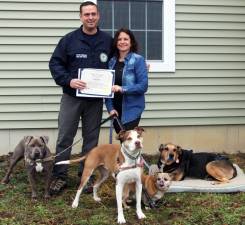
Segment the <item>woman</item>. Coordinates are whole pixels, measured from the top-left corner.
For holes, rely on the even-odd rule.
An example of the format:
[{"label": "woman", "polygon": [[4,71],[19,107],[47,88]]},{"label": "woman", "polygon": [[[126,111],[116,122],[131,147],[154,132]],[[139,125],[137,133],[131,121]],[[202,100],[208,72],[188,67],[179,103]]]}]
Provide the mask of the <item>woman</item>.
[{"label": "woman", "polygon": [[[117,31],[114,37],[113,47],[112,47],[114,55],[109,62],[109,68],[115,70],[115,84],[112,88],[112,90],[115,94],[114,93],[114,98],[105,100],[106,106],[108,111],[110,115],[116,114],[121,121],[125,130],[129,130],[139,125],[142,113],[145,107],[145,93],[148,87],[148,77],[147,68],[145,60],[141,55],[137,54],[137,43],[133,34],[130,30],[123,28]],[[115,120],[113,123],[116,132],[118,133],[121,129]]]}]

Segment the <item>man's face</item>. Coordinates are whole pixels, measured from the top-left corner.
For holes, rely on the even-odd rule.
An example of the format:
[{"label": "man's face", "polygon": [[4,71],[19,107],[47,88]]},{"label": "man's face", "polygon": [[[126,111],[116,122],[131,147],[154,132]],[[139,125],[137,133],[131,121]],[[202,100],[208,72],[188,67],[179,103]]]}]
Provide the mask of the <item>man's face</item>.
[{"label": "man's face", "polygon": [[99,19],[100,18],[99,13],[96,7],[97,6],[90,5],[82,7],[82,11],[80,13],[80,19],[83,24],[84,29],[88,31],[92,31],[97,28],[98,23]]}]

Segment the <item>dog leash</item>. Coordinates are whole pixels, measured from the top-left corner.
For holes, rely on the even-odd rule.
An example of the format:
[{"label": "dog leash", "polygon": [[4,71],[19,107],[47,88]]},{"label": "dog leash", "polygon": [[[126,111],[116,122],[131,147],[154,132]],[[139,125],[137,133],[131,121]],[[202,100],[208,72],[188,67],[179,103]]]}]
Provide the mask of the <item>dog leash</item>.
[{"label": "dog leash", "polygon": [[[112,115],[111,115],[102,121],[100,124],[90,131],[90,133],[92,132],[99,127],[108,121],[112,119],[117,115],[114,114]],[[81,138],[79,139],[71,145],[69,146],[65,149],[59,153],[54,156],[55,157],[56,157],[62,154],[69,149],[81,141],[83,138]]]},{"label": "dog leash", "polygon": [[115,113],[112,121],[111,119],[110,129],[109,138],[109,144],[112,144],[113,128],[113,121],[116,120],[118,125],[120,128],[120,130],[125,130],[123,125]]},{"label": "dog leash", "polygon": [[[57,154],[53,156],[48,157],[43,159],[39,159],[34,162],[45,162],[54,160],[54,159],[62,154],[71,148],[82,140],[84,138],[81,138],[79,139],[71,145],[66,148]],[[90,131],[91,132],[92,132],[99,127],[108,121],[113,119],[116,115],[114,114],[112,115],[111,115],[102,121],[101,122],[100,124]]]},{"label": "dog leash", "polygon": [[146,189],[142,186],[142,189],[143,193],[145,196],[148,202],[150,208],[156,208],[156,204],[155,201],[152,200],[148,193]]}]

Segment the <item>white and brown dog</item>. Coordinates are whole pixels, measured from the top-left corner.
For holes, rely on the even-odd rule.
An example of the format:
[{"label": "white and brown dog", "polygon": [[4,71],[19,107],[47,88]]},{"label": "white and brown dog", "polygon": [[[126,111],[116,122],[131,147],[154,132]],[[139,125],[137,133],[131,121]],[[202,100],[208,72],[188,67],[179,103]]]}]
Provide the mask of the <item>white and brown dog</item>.
[{"label": "white and brown dog", "polygon": [[121,141],[122,145],[110,144],[106,144],[98,146],[92,149],[89,153],[82,157],[74,160],[63,161],[56,163],[57,165],[64,164],[70,164],[78,162],[85,160],[83,173],[81,179],[81,181],[74,200],[71,207],[76,208],[78,205],[80,196],[82,192],[84,187],[92,174],[96,169],[99,171],[100,175],[97,179],[93,187],[93,197],[95,201],[101,201],[97,194],[97,191],[100,186],[108,177],[110,173],[115,177],[115,174],[117,174],[116,179],[116,193],[118,213],[118,223],[127,223],[124,217],[122,204],[123,188],[126,183],[136,182],[136,209],[137,215],[139,219],[145,218],[141,208],[141,195],[142,191],[141,174],[142,167],[141,160],[142,145],[143,139],[142,134],[144,130],[140,127],[137,127],[133,130],[125,131],[121,131],[118,135],[117,139]]},{"label": "white and brown dog", "polygon": [[143,130],[140,130],[140,132],[126,132],[121,138],[119,133],[119,138],[122,142],[121,151],[123,155],[125,160],[123,164],[119,168],[120,171],[117,176],[116,191],[117,204],[118,214],[118,223],[126,223],[123,212],[123,190],[125,185],[131,183],[135,182],[136,196],[136,212],[139,219],[146,218],[141,208],[142,183],[141,181],[142,167],[142,163],[141,154],[143,146],[142,144],[143,140],[141,134]]}]

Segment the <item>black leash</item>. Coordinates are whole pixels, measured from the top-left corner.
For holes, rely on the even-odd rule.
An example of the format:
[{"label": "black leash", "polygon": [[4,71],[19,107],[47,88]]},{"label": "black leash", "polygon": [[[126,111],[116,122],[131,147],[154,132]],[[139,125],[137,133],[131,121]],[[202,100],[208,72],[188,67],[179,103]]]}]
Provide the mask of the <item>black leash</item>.
[{"label": "black leash", "polygon": [[[105,119],[101,121],[101,123],[89,132],[91,133],[92,132],[105,123],[115,117],[114,113],[113,115],[111,115]],[[84,138],[81,138],[79,139],[71,145],[69,146],[61,152],[54,157],[56,157],[60,155],[64,152],[66,151],[75,145],[83,139]]]},{"label": "black leash", "polygon": [[[64,150],[53,156],[51,156],[47,158],[40,160],[36,160],[39,162],[45,162],[54,160],[57,156],[59,156],[71,148],[83,139],[82,137],[80,138],[71,145],[64,149]],[[100,122],[101,123],[92,130],[89,132],[92,132],[103,124],[112,119],[116,116],[114,115],[110,115],[110,116]]]},{"label": "black leash", "polygon": [[124,127],[122,123],[116,115],[114,118],[117,122],[121,130],[124,130]]},{"label": "black leash", "polygon": [[156,208],[156,204],[155,203],[151,198],[148,193],[146,189],[142,186],[142,189],[143,193],[145,196],[148,202],[150,208],[153,209],[151,208]]}]

